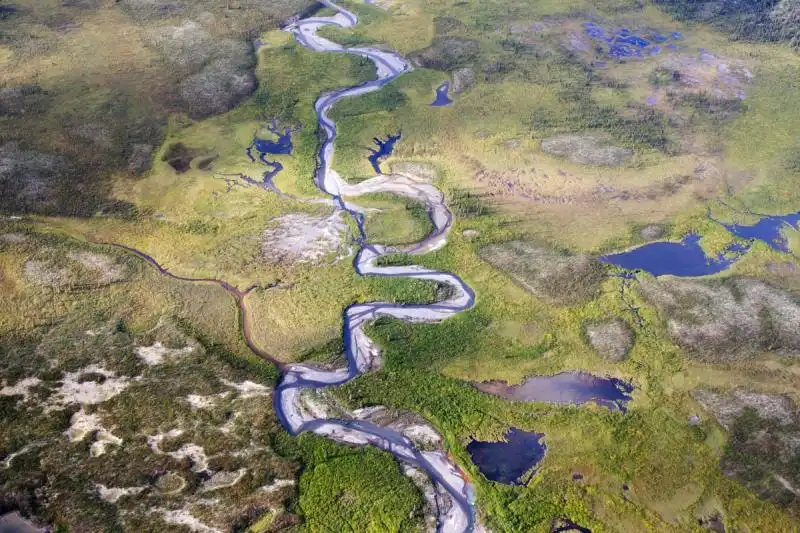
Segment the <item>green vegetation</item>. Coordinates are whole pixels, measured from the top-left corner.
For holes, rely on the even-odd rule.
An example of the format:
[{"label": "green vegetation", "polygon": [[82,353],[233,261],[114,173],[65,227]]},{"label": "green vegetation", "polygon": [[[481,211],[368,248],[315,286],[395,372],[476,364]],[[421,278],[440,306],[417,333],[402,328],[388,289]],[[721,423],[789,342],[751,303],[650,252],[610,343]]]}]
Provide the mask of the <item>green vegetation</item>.
[{"label": "green vegetation", "polygon": [[323,462],[310,462],[300,480],[300,497],[298,505],[305,519],[304,528],[312,532],[330,531],[379,533],[387,531],[406,532],[414,531],[419,519],[418,513],[422,503],[420,494],[410,479],[401,472],[397,463],[389,454],[368,448],[363,452],[330,458]]},{"label": "green vegetation", "polygon": [[417,242],[429,234],[433,229],[426,207],[422,202],[398,198],[392,195],[384,194],[372,194],[359,197],[356,201],[363,207],[381,210],[367,215],[365,229],[368,241],[390,245],[407,244]]},{"label": "green vegetation", "polygon": [[[5,170],[0,171],[0,182],[6,192],[0,200],[0,211],[74,215],[125,214],[133,205],[113,199],[114,175],[141,176],[150,168],[153,153],[165,137],[170,117],[186,113],[198,119],[228,110],[249,96],[255,88],[252,68],[255,62],[250,41],[308,3],[304,0],[287,0],[264,6],[245,1],[234,11],[217,2],[126,1],[107,4],[99,2],[63,2],[56,6],[37,0],[28,0],[3,8],[0,26],[0,144]],[[24,183],[36,184],[35,191]]]},{"label": "green vegetation", "polygon": [[747,408],[735,421],[721,463],[723,469],[763,498],[774,502],[779,506],[792,509],[796,516],[800,509],[800,502],[790,487],[800,485],[800,453],[785,449],[783,443],[797,435],[798,427],[782,427],[773,421],[763,419],[751,408]]},{"label": "green vegetation", "polygon": [[[367,158],[374,137],[403,132],[384,169],[429,180],[442,191],[455,218],[447,246],[424,256],[386,256],[380,264],[416,264],[457,273],[476,291],[476,307],[440,324],[410,324],[383,317],[366,329],[383,350],[381,368],[334,391],[337,399],[351,407],[384,405],[421,414],[442,433],[446,450],[476,485],[478,517],[493,531],[550,531],[553,519],[564,516],[594,531],[684,531],[717,516],[729,531],[795,531],[800,461],[789,445],[799,429],[745,410],[726,431],[692,395],[700,386],[722,392],[741,389],[799,401],[796,329],[800,232],[786,230],[793,254],[780,253],[759,242],[729,270],[708,280],[624,279],[595,261],[598,254],[697,231],[708,254],[721,252],[734,238],[708,217],[754,224],[758,214],[800,210],[800,57],[786,44],[798,42],[798,1],[714,2],[607,0],[453,2],[409,0],[375,6],[346,2],[361,18],[355,29],[324,28],[321,35],[347,46],[381,43],[411,58],[416,67],[377,92],[344,101],[331,112],[339,131],[333,165],[344,179],[356,181],[375,174]],[[268,395],[279,373],[244,344],[236,301],[217,284],[178,282],[109,242],[141,249],[176,276],[222,279],[240,289],[255,286],[244,299],[252,339],[280,361],[342,365],[342,309],[357,302],[431,303],[446,296],[446,287],[402,278],[358,277],[352,269],[355,221],[334,221],[312,182],[320,139],[312,104],[321,93],[375,78],[374,65],[366,58],[310,52],[277,29],[283,19],[307,7],[308,2],[123,1],[117,3],[20,1],[0,11],[0,212],[33,216],[0,221],[0,389],[23,387],[0,398],[0,457],[10,462],[0,484],[3,509],[18,508],[66,529],[168,530],[164,512],[184,510],[203,523],[222,530],[414,531],[422,522],[422,495],[388,453],[352,448],[309,435],[294,438],[282,431]],[[636,387],[627,414],[599,408],[510,402],[477,391],[470,382],[498,379],[515,385],[527,377],[576,370],[625,379]],[[511,426],[544,433],[549,453],[525,487],[490,483],[474,466],[465,448],[471,439],[499,440]],[[349,200],[368,208],[367,240],[387,244],[413,243],[432,231],[424,205],[381,193]],[[639,60],[615,61],[598,54],[584,33],[584,21],[684,34],[678,50]],[[274,181],[285,197],[255,185],[267,168],[244,155],[254,138],[272,138],[267,125],[292,128],[293,154],[274,156],[283,168]],[[335,243],[315,256],[278,229],[284,217],[327,225]],[[69,376],[93,389],[125,383],[110,399],[84,405],[62,399]],[[201,447],[219,484],[238,481],[206,493],[210,480],[182,450]],[[431,108],[435,87],[451,79],[453,106]],[[143,490],[105,503],[96,484]],[[72,442],[65,434],[79,415],[98,425]],[[247,380],[265,388],[250,399],[232,385]],[[146,437],[163,436],[156,453]]]},{"label": "green vegetation", "polygon": [[681,19],[710,23],[730,35],[732,39],[742,39],[758,41],[768,41],[785,40],[796,46],[800,35],[800,4],[795,0],[761,0],[750,2],[730,2],[718,3],[709,1],[665,0],[655,0],[657,4],[663,5],[669,12]]}]

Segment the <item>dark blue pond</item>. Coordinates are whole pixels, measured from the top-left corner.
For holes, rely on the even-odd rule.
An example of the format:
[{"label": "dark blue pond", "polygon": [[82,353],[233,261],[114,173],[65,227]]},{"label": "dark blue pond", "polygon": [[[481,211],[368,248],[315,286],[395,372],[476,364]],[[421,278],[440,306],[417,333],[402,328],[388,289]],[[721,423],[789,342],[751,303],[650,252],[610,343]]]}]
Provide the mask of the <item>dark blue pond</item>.
[{"label": "dark blue pond", "polygon": [[378,148],[376,149],[369,149],[371,154],[368,158],[377,174],[382,174],[382,171],[380,167],[380,160],[392,154],[396,143],[401,139],[401,132],[399,132],[395,135],[388,135],[385,141],[377,137],[373,139],[374,143]]},{"label": "dark blue pond", "polygon": [[[604,44],[597,49],[610,56],[617,59],[632,58],[659,55],[663,49],[658,43],[663,43],[669,40],[678,40],[683,38],[680,32],[672,32],[666,35],[656,31],[643,34],[638,34],[628,28],[606,28],[595,22],[588,21],[584,23],[584,32],[594,40]],[[668,45],[670,48],[675,45]]]},{"label": "dark blue pond", "polygon": [[290,155],[293,150],[293,146],[291,137],[292,129],[287,127],[281,133],[274,122],[268,129],[278,137],[278,140],[262,139],[255,137],[248,152],[253,148],[262,155],[266,154],[279,155]]},{"label": "dark blue pond", "polygon": [[632,399],[633,385],[617,378],[596,376],[585,372],[565,372],[554,375],[548,376],[533,376],[526,379],[519,385],[509,386],[505,381],[490,381],[473,384],[477,389],[487,393],[494,394],[510,400],[521,401],[534,401],[558,404],[576,404],[595,403],[612,410],[625,411],[625,404]]},{"label": "dark blue pond", "polygon": [[268,160],[266,155],[290,155],[293,150],[293,146],[291,136],[292,132],[291,128],[286,128],[281,132],[274,121],[268,128],[268,130],[277,136],[277,140],[254,138],[251,144],[246,151],[247,155],[252,162],[256,160],[253,154],[253,149],[257,152],[259,160],[270,169],[263,173],[263,177],[262,186],[271,187],[272,181],[277,174],[282,171],[284,167],[280,162]]},{"label": "dark blue pond", "polygon": [[546,452],[546,447],[541,439],[545,435],[511,428],[505,436],[505,441],[495,442],[485,442],[473,440],[466,446],[473,462],[488,480],[513,485],[522,485],[521,477],[542,460]]},{"label": "dark blue pond", "polygon": [[563,518],[555,521],[551,530],[551,533],[592,533],[591,529],[581,526],[572,521],[568,519]]},{"label": "dark blue pond", "polygon": [[715,257],[708,257],[699,244],[700,236],[696,234],[689,234],[680,242],[659,241],[651,243],[620,253],[603,256],[598,259],[604,263],[614,265],[624,269],[645,271],[655,276],[669,275],[686,277],[711,275],[725,270],[738,260],[749,248],[749,246],[735,243],[730,245],[724,252]]},{"label": "dark blue pond", "polygon": [[449,98],[450,81],[446,81],[436,89],[436,96],[435,101],[430,105],[437,107],[448,106],[454,102]]},{"label": "dark blue pond", "polygon": [[800,224],[800,212],[781,216],[765,216],[753,225],[727,224],[721,223],[725,228],[734,235],[743,239],[756,239],[764,242],[774,249],[783,252],[790,252],[787,238],[782,234],[782,230],[789,229],[798,229],[798,224]]}]

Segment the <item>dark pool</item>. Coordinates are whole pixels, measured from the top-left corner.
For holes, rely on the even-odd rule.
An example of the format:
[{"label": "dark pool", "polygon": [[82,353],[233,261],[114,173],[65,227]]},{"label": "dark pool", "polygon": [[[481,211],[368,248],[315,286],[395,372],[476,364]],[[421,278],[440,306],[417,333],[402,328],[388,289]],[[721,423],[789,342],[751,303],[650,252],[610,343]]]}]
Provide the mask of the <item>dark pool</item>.
[{"label": "dark pool", "polygon": [[291,128],[286,128],[282,131],[277,127],[277,123],[273,122],[267,129],[277,136],[277,140],[254,138],[251,144],[246,151],[248,158],[252,161],[257,161],[253,154],[254,149],[258,156],[258,160],[270,168],[263,173],[261,185],[269,188],[273,188],[272,181],[284,168],[280,162],[267,159],[267,155],[289,155],[293,152],[292,133]]},{"label": "dark pool", "polygon": [[632,398],[633,385],[620,379],[611,377],[600,377],[584,372],[566,372],[550,376],[533,376],[526,379],[519,385],[510,386],[504,381],[492,381],[473,384],[476,388],[484,392],[497,395],[509,400],[522,401],[535,401],[559,404],[576,404],[595,403],[612,410],[625,411],[625,406]]},{"label": "dark pool", "polygon": [[568,519],[563,518],[555,521],[551,530],[551,533],[592,533],[591,529],[581,526],[574,522]]},{"label": "dark pool", "polygon": [[281,155],[290,155],[293,150],[292,138],[291,137],[292,132],[291,128],[286,128],[282,131],[278,129],[277,124],[274,123],[268,127],[269,131],[278,136],[277,140],[254,138],[252,143],[248,150],[248,154],[253,148],[263,156],[264,154]]},{"label": "dark pool", "polygon": [[[594,40],[602,44],[598,49],[609,56],[617,59],[634,58],[659,55],[663,49],[660,43],[664,43],[670,40],[681,40],[683,35],[679,32],[671,32],[666,35],[656,31],[650,31],[642,33],[638,33],[628,28],[617,28],[605,27],[595,22],[588,21],[584,23],[584,32]],[[671,49],[678,49],[673,45],[667,45]]]},{"label": "dark pool", "polygon": [[522,476],[542,460],[546,452],[546,446],[541,440],[544,435],[515,428],[511,428],[504,437],[506,441],[492,442],[486,442],[473,440],[467,445],[467,449],[474,463],[485,477],[492,481],[513,485],[519,485],[523,483]]},{"label": "dark pool", "polygon": [[726,270],[742,256],[749,249],[749,245],[736,243],[731,244],[724,252],[715,257],[709,257],[699,244],[700,236],[696,234],[690,234],[679,242],[664,241],[654,242],[620,253],[602,256],[598,259],[604,263],[614,265],[624,269],[645,271],[655,276],[670,275],[683,277],[711,275]]},{"label": "dark pool", "polygon": [[389,134],[385,140],[376,137],[373,139],[374,143],[377,147],[377,149],[370,149],[371,154],[368,159],[372,165],[374,170],[378,175],[383,173],[380,167],[380,160],[392,154],[396,143],[401,139],[402,133],[399,132],[395,135]]},{"label": "dark pool", "polygon": [[779,216],[765,216],[753,225],[727,224],[721,223],[725,228],[734,235],[743,239],[751,239],[760,240],[764,242],[774,249],[783,252],[790,252],[788,240],[782,234],[782,230],[789,229],[798,229],[798,224],[800,224],[800,212]]},{"label": "dark pool", "polygon": [[436,96],[435,100],[431,104],[431,106],[438,107],[447,106],[453,103],[453,100],[449,98],[450,81],[446,81],[436,89]]}]

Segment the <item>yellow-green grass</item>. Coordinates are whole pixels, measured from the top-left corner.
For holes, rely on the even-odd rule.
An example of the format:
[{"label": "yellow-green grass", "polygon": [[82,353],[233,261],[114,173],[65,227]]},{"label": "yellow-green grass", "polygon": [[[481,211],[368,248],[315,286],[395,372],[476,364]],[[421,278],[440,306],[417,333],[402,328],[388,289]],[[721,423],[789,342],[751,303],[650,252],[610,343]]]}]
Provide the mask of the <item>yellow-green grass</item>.
[{"label": "yellow-green grass", "polygon": [[[280,126],[304,127],[292,137],[296,153],[290,156],[274,156],[285,168],[274,181],[285,193],[320,196],[312,184],[317,144],[312,102],[323,90],[358,82],[347,75],[351,60],[345,56],[314,54],[294,44],[287,33],[275,32],[268,36],[259,69],[263,88],[269,95],[264,103],[257,98],[225,115],[198,122],[176,119],[172,121],[165,143],[155,155],[153,169],[142,180],[118,179],[113,192],[115,198],[136,204],[140,217],[133,219],[51,219],[46,222],[52,226],[99,241],[123,244],[145,251],[180,275],[197,277],[220,276],[237,283],[268,281],[271,275],[258,259],[258,240],[271,219],[284,212],[323,213],[330,208],[288,200],[236,178],[240,172],[258,180],[268,168],[259,162],[250,162],[245,153],[255,134],[264,135],[263,125],[274,117],[280,119]],[[172,144],[177,142],[217,157],[209,170],[201,170],[195,165],[183,174],[176,173],[162,158]],[[287,98],[296,98],[294,107],[283,108]],[[239,185],[228,188],[232,180]]]},{"label": "yellow-green grass", "polygon": [[392,245],[407,244],[416,242],[427,236],[433,229],[424,203],[418,202],[387,194],[369,194],[351,200],[368,210],[365,222],[365,231],[368,242]]},{"label": "yellow-green grass", "polygon": [[343,310],[350,304],[369,301],[424,302],[433,301],[435,297],[433,285],[424,282],[390,278],[363,278],[354,273],[351,257],[334,263],[320,267],[298,268],[293,276],[281,280],[281,285],[273,289],[256,291],[247,297],[252,337],[256,343],[272,355],[283,361],[292,361],[302,359],[304,354],[321,345],[342,337]]},{"label": "yellow-green grass", "polygon": [[[776,116],[785,110],[776,131],[769,131],[769,138],[785,139],[784,145],[771,150],[784,158],[794,142],[792,112],[800,106],[791,105],[792,98],[800,95],[784,70],[798,68],[798,58],[781,45],[733,43],[702,25],[688,27],[672,20],[653,7],[646,7],[642,12],[625,12],[625,24],[650,24],[684,33],[683,49],[692,50],[703,46],[727,61],[740,62],[755,72],[754,87],[748,90],[746,110],[731,123],[719,125],[701,117],[694,119],[694,131],[675,130],[676,141],[686,134],[693,135],[696,153],[673,156],[638,150],[626,169],[604,169],[577,165],[545,155],[539,150],[537,129],[531,128],[530,114],[539,108],[557,114],[566,112],[568,102],[558,100],[552,72],[522,80],[512,73],[499,82],[485,83],[479,79],[478,87],[456,98],[456,104],[448,108],[429,108],[435,86],[446,77],[439,73],[418,70],[402,77],[383,91],[400,91],[407,100],[392,112],[362,103],[343,102],[334,111],[340,130],[334,166],[347,178],[368,177],[372,171],[362,152],[374,136],[402,129],[405,138],[396,145],[395,158],[428,157],[450,170],[449,175],[472,187],[487,188],[487,184],[476,177],[476,167],[484,168],[515,181],[516,192],[500,194],[496,202],[527,228],[546,239],[571,248],[596,249],[633,223],[666,222],[687,211],[698,212],[707,200],[742,190],[749,196],[760,195],[772,213],[796,208],[796,176],[775,164],[753,171],[736,158],[728,158],[730,139],[752,143],[752,121],[769,114],[760,109],[774,107]],[[628,89],[595,89],[591,92],[599,104],[609,105],[624,113],[628,102],[642,100],[649,89],[648,75],[659,60],[609,64],[608,76],[626,81]],[[670,177],[693,175],[699,166],[713,170],[672,192],[657,191]],[[592,197],[597,187],[612,187],[620,191],[640,192],[643,197],[625,201]],[[534,20],[549,11],[538,4],[534,7],[512,8],[515,20]],[[481,34],[482,60],[497,54],[497,45],[490,35]],[[506,3],[488,3],[478,9],[494,12]],[[756,146],[737,146],[737,154],[754,154]],[[365,34],[373,21],[366,17],[358,31]],[[522,141],[517,149],[508,149],[503,145],[510,140]],[[530,200],[531,195],[555,197],[556,201]],[[567,19],[557,19],[555,28],[571,27]],[[717,250],[721,243],[712,244],[708,237],[704,245],[710,250]],[[718,149],[725,148],[725,162],[718,160]],[[459,16],[459,9],[437,12]],[[741,178],[749,172],[756,172],[756,179]],[[434,3],[427,8],[435,11],[444,7]],[[790,93],[787,102],[780,102],[786,92]],[[564,33],[550,28],[544,32]],[[564,15],[571,8],[562,5]],[[770,129],[763,124],[757,131]],[[770,179],[757,179],[769,173]]]},{"label": "yellow-green grass", "polygon": [[[22,335],[39,326],[55,323],[65,315],[77,309],[85,309],[100,312],[105,311],[122,320],[126,328],[133,333],[145,332],[155,326],[162,317],[173,317],[186,320],[211,342],[222,345],[229,351],[247,360],[263,362],[245,346],[239,330],[238,310],[232,297],[220,287],[211,284],[180,282],[164,276],[138,258],[114,248],[106,246],[93,246],[66,238],[37,233],[31,226],[4,226],[1,231],[24,231],[28,241],[21,244],[4,244],[0,255],[4,282],[0,287],[0,333]],[[52,248],[54,254],[62,255],[75,250],[88,250],[118,258],[131,272],[130,278],[122,282],[89,290],[70,290],[38,286],[23,275],[24,266],[32,251],[44,246]]]},{"label": "yellow-green grass", "polygon": [[[686,359],[679,348],[668,340],[662,317],[630,288],[626,290],[632,304],[638,308],[645,328],[638,327],[629,308],[620,298],[620,279],[605,280],[600,297],[578,307],[564,307],[541,301],[513,284],[510,279],[481,261],[476,249],[488,240],[511,237],[492,217],[457,220],[447,248],[417,259],[424,265],[456,272],[477,292],[477,307],[438,326],[396,325],[387,330],[382,326],[372,333],[383,342],[389,373],[355,383],[345,396],[367,403],[386,403],[422,412],[449,436],[451,449],[478,483],[479,505],[502,530],[503,518],[517,513],[502,510],[506,489],[484,481],[462,449],[470,437],[498,439],[509,425],[545,433],[549,452],[530,488],[517,497],[531,506],[534,498],[567,498],[566,506],[587,517],[586,524],[599,531],[636,530],[681,531],[693,520],[694,507],[703,495],[712,494],[720,500],[730,522],[756,529],[770,525],[778,531],[792,531],[792,521],[776,507],[761,501],[721,473],[716,465],[727,436],[708,419],[698,431],[687,424],[689,416],[703,412],[688,394],[695,387],[710,387],[728,390],[746,383],[752,390],[800,398],[797,377],[800,367],[784,358],[766,355],[748,362],[726,365],[705,365]],[[503,379],[516,384],[529,375],[551,374],[574,369],[629,379],[636,387],[630,412],[621,419],[598,407],[562,408],[510,403],[465,391],[463,381]],[[585,322],[614,317],[621,317],[636,330],[636,344],[624,363],[609,363],[594,354],[582,333]],[[760,275],[766,262],[788,257],[756,244],[751,254],[723,275]],[[571,472],[584,473],[588,487],[575,490]],[[621,486],[624,482],[633,487],[626,496],[636,507],[623,503]],[[478,237],[462,238],[465,228],[479,231]],[[429,333],[417,338],[412,331],[423,328]],[[428,338],[439,348],[425,346]]]},{"label": "yellow-green grass", "polygon": [[433,15],[426,3],[414,0],[393,6],[387,10],[371,5],[354,2],[342,2],[343,6],[355,12],[359,18],[359,24],[352,28],[342,29],[331,26],[325,28],[319,33],[330,39],[350,46],[362,42],[381,42],[404,55],[428,46],[434,37]]}]

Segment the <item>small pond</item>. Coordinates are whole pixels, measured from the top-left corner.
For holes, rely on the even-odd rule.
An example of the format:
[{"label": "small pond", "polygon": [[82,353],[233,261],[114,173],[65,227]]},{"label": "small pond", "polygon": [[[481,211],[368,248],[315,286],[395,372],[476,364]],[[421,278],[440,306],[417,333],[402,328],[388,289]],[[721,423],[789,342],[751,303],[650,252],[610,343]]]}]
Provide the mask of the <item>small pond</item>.
[{"label": "small pond", "polygon": [[[694,277],[712,275],[728,269],[750,249],[750,244],[732,243],[721,253],[715,257],[709,257],[700,245],[700,235],[690,233],[679,242],[665,241],[652,242],[623,252],[602,256],[598,259],[604,263],[614,265],[627,270],[647,272],[654,276],[671,275],[681,277]],[[736,237],[750,241],[759,240],[778,251],[790,253],[789,244],[783,230],[797,230],[800,223],[800,212],[783,215],[766,215],[753,225],[729,224],[717,221]]]},{"label": "small pond", "polygon": [[554,521],[551,529],[551,533],[592,533],[591,529],[581,526],[569,519],[565,518],[561,518]]},{"label": "small pond", "polygon": [[696,234],[689,234],[680,242],[660,241],[646,244],[624,252],[602,256],[598,259],[604,263],[614,265],[627,270],[638,270],[647,272],[654,276],[670,275],[684,277],[704,276],[718,273],[727,269],[734,263],[748,250],[750,246],[735,243],[731,245],[722,253],[715,257],[708,257],[699,243],[701,237]]},{"label": "small pond", "polygon": [[402,133],[399,132],[395,135],[389,134],[385,140],[376,137],[373,140],[378,149],[370,149],[371,154],[368,158],[374,170],[378,175],[383,173],[380,167],[380,160],[392,154],[396,143],[401,139]]},{"label": "small pond", "polygon": [[[595,22],[587,21],[584,25],[584,30],[587,35],[599,44],[598,50],[602,50],[609,56],[616,59],[634,58],[659,55],[663,49],[661,44],[670,41],[682,40],[683,36],[680,32],[669,32],[665,34],[657,31],[636,32],[628,28],[607,28]],[[671,51],[679,48],[673,42],[666,45]]]},{"label": "small pond", "polygon": [[273,124],[267,129],[278,137],[277,140],[254,138],[250,148],[248,148],[248,156],[253,148],[263,157],[265,154],[279,155],[290,155],[293,150],[293,145],[291,136],[292,130],[288,127],[281,131]]},{"label": "small pond", "polygon": [[783,252],[790,252],[788,240],[781,232],[785,230],[799,229],[797,224],[800,224],[800,212],[785,215],[775,216],[764,216],[758,222],[753,225],[727,224],[721,223],[725,228],[734,235],[742,239],[761,240],[774,249]]},{"label": "small pond", "polygon": [[550,376],[533,376],[526,379],[519,385],[510,386],[504,381],[492,381],[473,384],[477,389],[487,393],[497,395],[510,400],[532,402],[543,402],[557,404],[577,404],[594,403],[612,410],[625,411],[625,406],[632,398],[633,385],[620,379],[611,377],[600,377],[584,372],[565,372]]},{"label": "small pond", "polygon": [[449,98],[450,81],[446,81],[436,89],[436,96],[435,100],[431,104],[431,106],[440,107],[447,106],[453,103],[453,100]]},{"label": "small pond", "polygon": [[515,428],[511,428],[504,437],[506,441],[492,442],[486,442],[473,440],[467,445],[467,449],[474,463],[485,477],[492,481],[513,485],[519,485],[523,483],[522,476],[538,464],[546,454],[546,447],[541,440],[544,435]]}]

